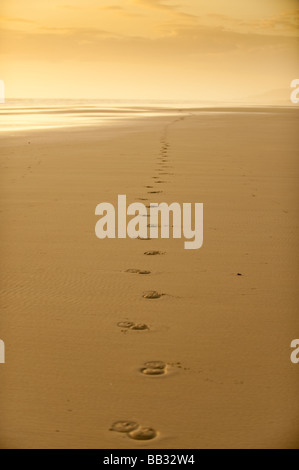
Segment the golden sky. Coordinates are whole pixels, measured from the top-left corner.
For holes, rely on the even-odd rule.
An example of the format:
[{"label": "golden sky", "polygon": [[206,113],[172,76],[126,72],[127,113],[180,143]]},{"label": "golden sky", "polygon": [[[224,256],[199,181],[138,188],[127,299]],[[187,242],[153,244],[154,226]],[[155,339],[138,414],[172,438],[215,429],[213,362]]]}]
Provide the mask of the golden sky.
[{"label": "golden sky", "polygon": [[5,81],[7,97],[48,98],[168,99],[181,100],[228,100],[263,93],[269,90],[288,88],[292,79],[299,78],[299,0],[94,0],[1,0],[0,13],[1,34],[0,39],[1,68],[0,77]]}]

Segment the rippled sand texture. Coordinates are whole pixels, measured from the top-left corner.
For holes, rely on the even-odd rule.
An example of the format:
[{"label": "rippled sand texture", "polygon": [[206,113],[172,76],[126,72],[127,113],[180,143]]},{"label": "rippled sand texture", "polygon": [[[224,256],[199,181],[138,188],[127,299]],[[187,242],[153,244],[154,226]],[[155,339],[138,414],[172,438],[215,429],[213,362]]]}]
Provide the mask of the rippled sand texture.
[{"label": "rippled sand texture", "polygon": [[[1,447],[6,448],[251,448],[299,447],[298,365],[290,363],[290,341],[298,336],[298,175],[298,115],[295,111],[203,113],[189,111],[129,121],[118,126],[27,132],[3,137],[1,145],[1,336],[6,346],[6,364],[0,364]],[[117,194],[126,194],[129,202],[204,202],[204,244],[200,250],[184,250],[183,240],[139,239],[98,240],[95,235],[95,206],[101,202],[117,203]]]}]

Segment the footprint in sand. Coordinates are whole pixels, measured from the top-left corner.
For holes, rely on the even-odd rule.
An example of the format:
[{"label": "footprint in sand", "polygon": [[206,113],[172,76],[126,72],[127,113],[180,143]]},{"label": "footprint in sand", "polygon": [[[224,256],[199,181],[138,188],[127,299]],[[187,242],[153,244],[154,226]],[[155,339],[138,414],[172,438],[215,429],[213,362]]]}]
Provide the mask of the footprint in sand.
[{"label": "footprint in sand", "polygon": [[156,291],[147,291],[142,294],[142,296],[143,298],[148,299],[158,299],[165,295],[164,293],[160,293]]},{"label": "footprint in sand", "polygon": [[152,428],[148,427],[141,426],[137,423],[133,421],[119,421],[114,423],[110,429],[110,431],[114,431],[127,434],[131,439],[138,440],[150,440],[154,438],[158,435],[157,431]]},{"label": "footprint in sand", "polygon": [[134,324],[131,328],[132,330],[139,331],[149,330],[149,329],[148,325],[144,324]]},{"label": "footprint in sand", "polygon": [[131,273],[145,275],[147,275],[151,273],[150,271],[137,269],[128,269],[124,272]]},{"label": "footprint in sand", "polygon": [[153,428],[147,427],[141,427],[127,434],[131,439],[138,440],[150,440],[155,438],[156,436],[157,438],[157,433]]},{"label": "footprint in sand", "polygon": [[130,328],[135,325],[133,324],[135,323],[128,321],[121,321],[123,322],[118,322],[117,325],[118,327],[123,328]]},{"label": "footprint in sand", "polygon": [[149,330],[149,326],[141,323],[137,324],[133,322],[127,321],[117,322],[117,326],[121,328],[130,329],[136,331],[140,331]]},{"label": "footprint in sand", "polygon": [[165,253],[166,252],[162,252],[157,250],[151,250],[153,251],[148,251],[144,252],[144,255],[151,256],[160,255],[164,255]]},{"label": "footprint in sand", "polygon": [[118,421],[112,424],[111,428],[110,430],[122,433],[128,433],[133,431],[139,428],[139,424],[133,421],[128,421],[124,420],[122,421]]},{"label": "footprint in sand", "polygon": [[141,374],[153,376],[162,375],[166,374],[167,370],[167,365],[165,362],[159,361],[151,361],[144,363],[144,368],[143,366],[140,370]]}]

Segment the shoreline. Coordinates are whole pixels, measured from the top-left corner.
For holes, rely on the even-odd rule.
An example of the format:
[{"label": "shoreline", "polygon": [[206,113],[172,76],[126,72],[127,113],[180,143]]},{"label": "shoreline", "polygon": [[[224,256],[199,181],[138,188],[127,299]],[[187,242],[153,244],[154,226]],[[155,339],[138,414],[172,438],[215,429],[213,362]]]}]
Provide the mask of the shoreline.
[{"label": "shoreline", "polygon": [[[46,106],[34,107],[30,106],[21,108],[9,107],[3,105],[0,109],[0,115],[11,121],[10,127],[0,128],[0,132],[3,137],[12,133],[21,133],[32,131],[38,132],[43,131],[77,130],[96,129],[100,126],[105,127],[126,125],[133,121],[135,125],[141,120],[144,122],[149,119],[164,118],[180,116],[185,117],[192,115],[196,116],[232,114],[244,114],[253,113],[260,114],[291,113],[298,114],[298,110],[294,105],[286,106],[261,106],[209,107],[200,107],[186,108],[178,107],[174,108],[164,107],[147,107],[143,106],[137,107],[122,107],[122,106],[107,108],[101,107],[94,105],[89,107],[84,105],[80,106],[70,105],[69,107],[63,106]],[[23,115],[23,121],[16,126],[15,120],[22,119]],[[82,122],[76,122],[81,115]],[[32,124],[27,125],[31,120]],[[42,117],[44,121],[41,125]]]}]

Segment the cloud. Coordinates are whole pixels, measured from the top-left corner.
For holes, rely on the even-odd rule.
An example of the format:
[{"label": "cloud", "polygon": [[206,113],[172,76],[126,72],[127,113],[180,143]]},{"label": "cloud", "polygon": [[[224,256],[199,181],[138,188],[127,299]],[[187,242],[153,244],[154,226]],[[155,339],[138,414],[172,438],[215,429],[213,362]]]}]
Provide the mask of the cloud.
[{"label": "cloud", "polygon": [[99,7],[99,9],[103,10],[118,11],[122,11],[124,10],[123,7],[115,5],[110,5],[112,6],[107,6]]},{"label": "cloud", "polygon": [[[154,57],[158,60],[171,60],[178,57],[187,58],[204,55],[222,55],[232,53],[240,53],[244,54],[262,50],[299,50],[297,38],[299,19],[299,10],[286,11],[273,17],[256,20],[244,21],[238,18],[217,14],[204,15],[196,17],[197,21],[193,21],[193,16],[186,21],[185,13],[177,11],[180,5],[166,4],[164,0],[132,0],[136,3],[155,8],[165,8],[172,11],[171,21],[165,21],[155,25],[157,37],[151,38],[120,34],[95,27],[73,27],[69,26],[55,27],[37,26],[29,31],[17,24],[2,29],[2,53],[15,57],[21,56],[32,59],[54,61],[66,60],[99,61],[103,59],[111,61],[116,59],[134,61],[144,60],[148,57]],[[132,15],[125,9],[117,5],[101,6],[103,10],[120,12],[121,15]],[[7,21],[35,23],[31,21],[20,18],[2,18]]]},{"label": "cloud", "polygon": [[286,11],[273,16],[256,20],[245,21],[241,19],[219,14],[209,14],[199,20],[204,23],[210,22],[211,25],[217,25],[223,29],[236,31],[246,33],[248,32],[260,34],[285,35],[299,35],[299,9]]},{"label": "cloud", "polygon": [[60,8],[74,10],[80,10],[84,7],[82,7],[71,5],[57,5],[58,8]]},{"label": "cloud", "polygon": [[279,15],[273,16],[267,19],[260,20],[257,24],[257,27],[267,30],[275,31],[281,29],[286,31],[295,32],[299,35],[299,9],[288,11],[283,12]]},{"label": "cloud", "polygon": [[[95,9],[102,10],[119,11],[123,11],[123,7],[122,7],[118,5],[113,5],[109,6],[98,6],[93,8]],[[60,8],[72,10],[87,10],[87,7],[88,6],[83,6],[65,5],[57,5],[59,9]],[[92,11],[92,7],[88,7],[90,10],[91,11]]]},{"label": "cloud", "polygon": [[139,18],[144,17],[144,16],[138,13],[134,13],[130,12],[123,7],[115,5],[110,5],[112,6],[108,6],[98,7],[98,11],[99,10],[114,12],[118,13],[122,16],[130,18]]},{"label": "cloud", "polygon": [[37,24],[35,23],[37,22],[23,18],[14,17],[10,17],[0,16],[0,21],[16,23]]},{"label": "cloud", "polygon": [[164,0],[133,0],[133,3],[137,5],[143,6],[148,8],[162,10],[166,12],[181,16],[186,18],[193,19],[197,18],[197,16],[192,14],[191,14],[181,11],[182,5],[178,4],[171,4],[167,3],[166,4]]},{"label": "cloud", "polygon": [[169,11],[174,11],[177,9],[177,5],[173,5],[165,4],[166,3],[162,0],[134,0],[134,3],[143,6],[150,8],[161,9]]},{"label": "cloud", "polygon": [[244,55],[262,51],[298,51],[298,41],[296,37],[247,33],[226,30],[221,27],[200,26],[177,23],[166,27],[164,35],[154,39],[126,36],[95,28],[63,28],[41,27],[30,32],[13,30],[2,30],[2,50],[4,54],[19,58],[36,60],[59,61],[69,60],[98,62],[105,61],[124,61],[137,62],[151,59],[162,62],[176,60],[188,60],[199,56],[224,56],[231,53]]},{"label": "cloud", "polygon": [[131,0],[136,5],[142,6],[170,14],[173,19],[189,22],[193,23],[199,18],[195,15],[181,11],[182,5],[165,3],[165,0]]},{"label": "cloud", "polygon": [[67,36],[70,38],[77,38],[85,40],[87,39],[90,41],[95,42],[102,38],[109,39],[113,39],[114,38],[121,39],[125,36],[115,33],[97,28],[89,28],[67,27],[49,27],[41,26],[31,35],[38,35],[42,39],[43,36],[51,34],[58,36],[60,36],[63,41],[63,36]]}]

